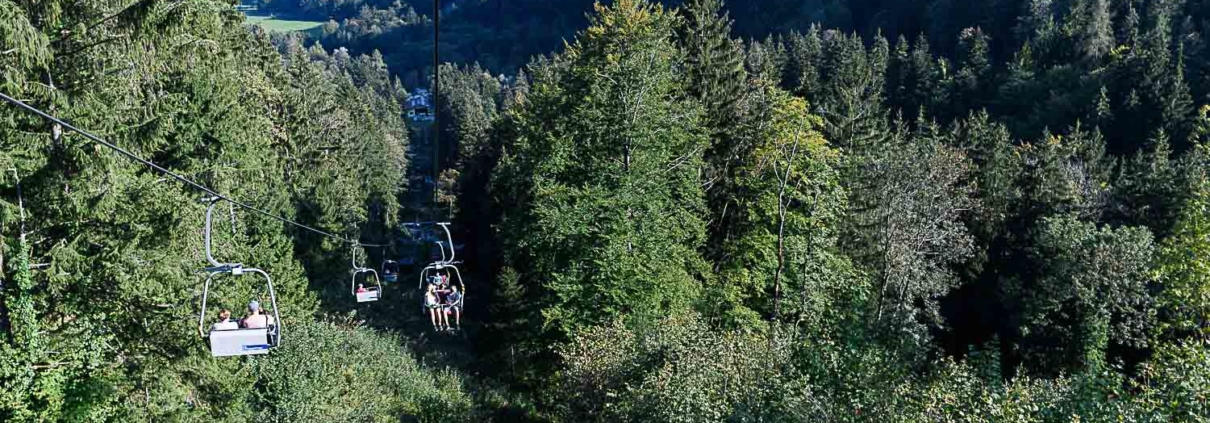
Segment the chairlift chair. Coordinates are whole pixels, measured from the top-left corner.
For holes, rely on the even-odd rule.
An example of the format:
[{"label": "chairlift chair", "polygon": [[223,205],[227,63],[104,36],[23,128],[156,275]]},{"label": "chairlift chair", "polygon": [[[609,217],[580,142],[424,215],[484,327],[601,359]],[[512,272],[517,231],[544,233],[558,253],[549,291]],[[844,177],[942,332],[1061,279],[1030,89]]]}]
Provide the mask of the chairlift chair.
[{"label": "chairlift chair", "polygon": [[[204,269],[208,273],[203,290],[200,316],[198,322],[198,330],[202,337],[207,339],[213,357],[222,357],[266,354],[273,348],[280,346],[282,326],[271,277],[265,272],[256,268],[245,267],[240,263],[220,263],[213,256],[211,250],[211,219],[212,211],[217,202],[218,198],[207,198],[202,201],[210,201],[205,216],[205,252],[211,266]],[[225,330],[206,329],[206,308],[210,287],[216,276],[226,274],[240,276],[251,273],[263,276],[266,282],[273,312],[273,321],[264,328],[244,328]]]},{"label": "chairlift chair", "polygon": [[[358,303],[379,301],[382,291],[382,285],[377,273],[374,269],[364,267],[357,264],[356,259],[358,249],[356,245],[353,248],[352,261],[353,267],[352,271],[351,292],[355,296]],[[360,274],[372,275],[376,286],[369,287],[363,292],[357,292],[357,279]]]},{"label": "chairlift chair", "polygon": [[384,280],[388,283],[392,283],[397,282],[400,267],[398,262],[391,260],[385,260],[383,264],[383,276]]},{"label": "chairlift chair", "polygon": [[[453,246],[452,236],[448,228],[449,222],[444,223],[435,223],[443,229],[447,237],[447,242],[437,241],[438,246],[441,248],[441,260],[431,263],[420,271],[420,276],[418,289],[425,291],[425,282],[430,275],[430,272],[438,272],[445,271],[453,276],[450,281],[458,286],[463,298],[462,303],[465,304],[466,293],[466,289],[460,274],[460,269],[455,265],[463,263],[460,261],[455,261],[456,255]],[[445,249],[446,244],[450,246],[450,251],[447,257]]]}]

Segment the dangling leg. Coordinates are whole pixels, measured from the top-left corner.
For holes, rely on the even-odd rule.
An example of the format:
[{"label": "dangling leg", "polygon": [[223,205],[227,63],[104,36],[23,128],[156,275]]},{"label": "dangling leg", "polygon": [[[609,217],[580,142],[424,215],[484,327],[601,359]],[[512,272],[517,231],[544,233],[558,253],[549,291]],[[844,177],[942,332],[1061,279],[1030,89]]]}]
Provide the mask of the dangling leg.
[{"label": "dangling leg", "polygon": [[460,316],[461,308],[460,306],[458,307],[452,307],[455,317],[457,327],[460,331]]}]

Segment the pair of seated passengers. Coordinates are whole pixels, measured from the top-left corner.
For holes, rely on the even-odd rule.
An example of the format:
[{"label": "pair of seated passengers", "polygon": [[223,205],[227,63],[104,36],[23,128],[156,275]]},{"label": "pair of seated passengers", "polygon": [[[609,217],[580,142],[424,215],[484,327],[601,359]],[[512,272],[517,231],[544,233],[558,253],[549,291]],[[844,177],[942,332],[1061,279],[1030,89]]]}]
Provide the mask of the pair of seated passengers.
[{"label": "pair of seated passengers", "polygon": [[238,322],[231,320],[231,312],[225,309],[220,312],[219,316],[220,320],[213,325],[212,330],[221,330],[252,329],[265,328],[274,323],[271,316],[262,313],[258,301],[254,300],[248,304],[249,314]]},{"label": "pair of seated passengers", "polygon": [[457,286],[450,286],[447,288],[437,289],[441,285],[439,282],[430,284],[425,294],[425,306],[429,313],[431,322],[436,330],[455,330],[449,323],[448,315],[452,313],[455,319],[455,323],[460,329],[460,316],[462,309],[462,295],[459,291]]}]

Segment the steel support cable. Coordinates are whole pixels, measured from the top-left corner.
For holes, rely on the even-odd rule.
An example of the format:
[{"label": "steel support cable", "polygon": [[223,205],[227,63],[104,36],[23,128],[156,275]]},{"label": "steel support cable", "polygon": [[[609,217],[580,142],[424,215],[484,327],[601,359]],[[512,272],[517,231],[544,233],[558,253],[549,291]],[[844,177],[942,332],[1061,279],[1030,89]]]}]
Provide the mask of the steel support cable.
[{"label": "steel support cable", "polygon": [[235,199],[207,187],[140,157],[125,149],[102,139],[88,132],[32,106],[11,97],[0,92],[0,98],[42,118],[80,134],[89,139],[159,172],[193,188],[247,210],[263,215],[272,219],[347,243],[365,247],[388,247],[390,244],[369,244],[345,238],[286,218]]}]

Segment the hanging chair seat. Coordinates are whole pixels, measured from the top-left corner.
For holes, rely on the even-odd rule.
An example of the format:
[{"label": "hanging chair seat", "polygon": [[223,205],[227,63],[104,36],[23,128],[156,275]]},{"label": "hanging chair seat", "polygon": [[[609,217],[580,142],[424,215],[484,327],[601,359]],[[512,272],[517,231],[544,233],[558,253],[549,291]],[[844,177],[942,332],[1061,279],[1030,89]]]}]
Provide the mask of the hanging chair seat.
[{"label": "hanging chair seat", "polygon": [[212,356],[220,357],[267,354],[272,347],[272,335],[276,329],[272,327],[266,328],[256,328],[225,330],[213,330],[209,332],[209,340]]},{"label": "hanging chair seat", "polygon": [[380,291],[376,288],[372,287],[363,292],[356,293],[357,302],[367,302],[378,301],[380,297]]}]

